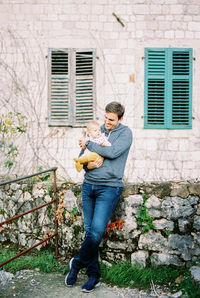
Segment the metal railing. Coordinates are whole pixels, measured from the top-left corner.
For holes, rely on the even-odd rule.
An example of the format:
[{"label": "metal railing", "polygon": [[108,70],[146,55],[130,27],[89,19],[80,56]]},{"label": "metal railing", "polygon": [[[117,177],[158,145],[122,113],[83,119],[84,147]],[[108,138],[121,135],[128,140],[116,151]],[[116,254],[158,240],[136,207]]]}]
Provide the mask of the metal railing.
[{"label": "metal railing", "polygon": [[39,172],[30,175],[15,179],[2,182],[0,182],[0,186],[2,186],[16,182],[26,179],[36,176],[42,175],[42,174],[53,171],[53,179],[54,183],[53,190],[53,200],[44,204],[29,210],[23,213],[17,215],[2,222],[0,222],[0,227],[13,221],[29,213],[33,212],[46,206],[54,203],[55,213],[55,222],[54,226],[55,230],[55,233],[46,238],[42,241],[23,251],[6,261],[0,264],[0,268],[1,267],[5,265],[11,261],[17,258],[40,245],[48,241],[52,238],[55,237],[55,253],[57,258],[58,256],[58,222],[56,216],[57,205],[58,203],[56,192],[56,173],[57,167],[53,167],[53,168]]}]

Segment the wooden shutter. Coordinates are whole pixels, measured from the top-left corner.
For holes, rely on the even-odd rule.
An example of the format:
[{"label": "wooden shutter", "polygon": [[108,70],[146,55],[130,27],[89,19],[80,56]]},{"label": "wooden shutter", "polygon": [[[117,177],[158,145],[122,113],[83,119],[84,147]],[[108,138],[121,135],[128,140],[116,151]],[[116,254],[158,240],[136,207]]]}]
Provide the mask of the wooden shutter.
[{"label": "wooden shutter", "polygon": [[50,56],[50,72],[49,89],[50,96],[49,105],[49,124],[57,126],[67,124],[69,120],[69,71],[68,50],[58,50],[50,49],[49,58]]},{"label": "wooden shutter", "polygon": [[191,123],[192,117],[191,113],[192,93],[192,49],[160,49],[145,49],[145,124],[144,128],[165,128],[169,129],[186,128],[191,128]]},{"label": "wooden shutter", "polygon": [[76,76],[75,81],[76,79],[76,100],[75,115],[75,119],[76,123],[85,123],[94,118],[94,62],[94,51],[90,51],[78,50],[76,52],[76,70],[75,74]]},{"label": "wooden shutter", "polygon": [[63,126],[70,125],[68,126],[84,125],[90,120],[94,119],[95,93],[95,49],[80,49],[82,50],[74,49],[49,49],[49,75],[50,73],[49,82],[49,125],[54,126]]}]

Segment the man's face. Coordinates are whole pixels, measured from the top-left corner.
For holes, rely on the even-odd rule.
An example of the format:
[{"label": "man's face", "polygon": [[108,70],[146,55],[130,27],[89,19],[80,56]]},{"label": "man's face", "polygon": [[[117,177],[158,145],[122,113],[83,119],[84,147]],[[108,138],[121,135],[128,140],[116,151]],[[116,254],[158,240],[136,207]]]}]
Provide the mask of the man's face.
[{"label": "man's face", "polygon": [[112,130],[118,126],[119,122],[123,121],[122,120],[122,118],[118,119],[118,115],[115,113],[105,113],[105,116],[104,121],[106,130]]}]

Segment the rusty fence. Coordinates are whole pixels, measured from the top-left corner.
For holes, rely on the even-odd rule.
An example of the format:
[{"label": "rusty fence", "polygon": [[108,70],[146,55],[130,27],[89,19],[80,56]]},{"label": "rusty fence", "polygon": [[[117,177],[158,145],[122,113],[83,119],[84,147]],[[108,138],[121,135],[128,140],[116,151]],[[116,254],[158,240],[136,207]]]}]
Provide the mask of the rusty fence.
[{"label": "rusty fence", "polygon": [[53,198],[54,199],[49,202],[42,205],[38,206],[23,213],[16,215],[13,217],[2,222],[0,222],[0,227],[13,221],[27,214],[35,211],[48,205],[53,204],[54,204],[55,214],[55,233],[49,236],[42,241],[27,249],[21,252],[15,256],[8,260],[0,264],[0,268],[1,267],[5,265],[11,261],[17,258],[40,245],[48,241],[52,238],[55,237],[55,254],[57,258],[58,256],[58,222],[56,216],[57,204],[58,204],[56,192],[56,173],[57,167],[54,167],[47,170],[41,171],[34,174],[33,174],[19,178],[2,182],[0,182],[0,186],[2,186],[23,180],[31,178],[35,176],[38,176],[48,172],[52,172],[53,170],[53,184],[54,182],[53,191]]}]

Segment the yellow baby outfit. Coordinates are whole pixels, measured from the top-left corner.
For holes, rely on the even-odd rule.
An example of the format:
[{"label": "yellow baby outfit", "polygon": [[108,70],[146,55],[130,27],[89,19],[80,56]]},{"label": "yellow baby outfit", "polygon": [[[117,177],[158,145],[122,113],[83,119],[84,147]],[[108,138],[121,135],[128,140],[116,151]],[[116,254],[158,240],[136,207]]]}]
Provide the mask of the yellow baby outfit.
[{"label": "yellow baby outfit", "polygon": [[[88,164],[88,162],[92,161],[92,162],[96,161],[97,157],[100,156],[100,155],[95,152],[90,152],[86,154],[84,154],[78,158],[74,158],[76,170],[79,172],[83,169],[83,166]],[[104,159],[101,155],[102,160],[104,160]]]}]

